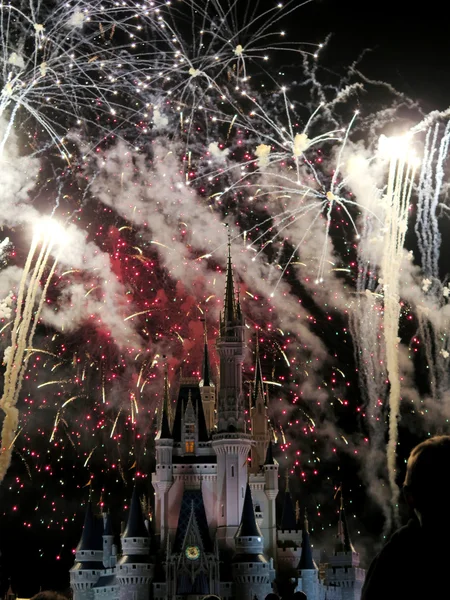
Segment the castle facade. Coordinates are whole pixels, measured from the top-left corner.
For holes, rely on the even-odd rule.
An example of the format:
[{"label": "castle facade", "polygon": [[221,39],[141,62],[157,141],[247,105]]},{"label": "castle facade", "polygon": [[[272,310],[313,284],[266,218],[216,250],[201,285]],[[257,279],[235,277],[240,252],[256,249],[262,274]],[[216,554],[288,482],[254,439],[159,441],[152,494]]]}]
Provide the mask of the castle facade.
[{"label": "castle facade", "polygon": [[212,594],[226,600],[265,600],[269,594],[291,595],[296,591],[303,591],[309,600],[359,600],[365,573],[359,566],[359,556],[350,542],[343,505],[340,511],[336,547],[320,570],[321,554],[312,550],[306,516],[300,526],[288,487],[285,491],[282,514],[277,519],[276,500],[279,490],[279,466],[273,455],[268,409],[268,394],[263,381],[258,352],[256,357],[255,378],[250,394],[251,431],[247,430],[242,377],[242,367],[245,347],[243,314],[234,287],[231,257],[229,251],[223,314],[221,318],[217,350],[220,360],[220,380],[216,388],[211,377],[206,339],[202,379],[181,378],[174,419],[169,416],[170,399],[166,375],[164,400],[156,441],[156,466],[152,478],[155,495],[155,509],[151,536],[149,525],[144,518],[137,491],[133,491],[127,524],[121,536],[121,553],[117,549],[109,515],[97,520],[88,504],[82,535],[70,574],[74,600],[200,600]]}]

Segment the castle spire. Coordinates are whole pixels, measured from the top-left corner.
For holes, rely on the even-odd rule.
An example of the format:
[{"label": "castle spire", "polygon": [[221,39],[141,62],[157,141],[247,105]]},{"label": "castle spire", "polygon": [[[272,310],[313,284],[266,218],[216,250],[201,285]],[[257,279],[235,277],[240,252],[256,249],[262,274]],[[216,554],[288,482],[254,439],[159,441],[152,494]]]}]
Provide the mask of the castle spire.
[{"label": "castle spire", "polygon": [[229,230],[228,232],[228,254],[226,278],[226,283],[224,303],[224,309],[223,320],[225,327],[230,323],[235,322],[236,312],[236,303],[234,285],[231,255],[231,235]]},{"label": "castle spire", "polygon": [[339,513],[338,528],[336,548],[336,552],[356,552],[350,539],[344,505],[344,500],[343,496],[342,483],[338,491],[340,491],[340,504]]},{"label": "castle spire", "polygon": [[297,522],[296,518],[294,505],[292,497],[290,492],[289,485],[289,472],[287,469],[286,474],[286,479],[284,499],[280,527],[281,530],[288,531],[293,531],[297,530]]},{"label": "castle spire", "polygon": [[247,483],[246,491],[242,513],[240,526],[236,534],[236,538],[246,537],[247,538],[252,537],[261,538],[262,536],[260,529],[256,521],[251,492],[249,484]]},{"label": "castle spire", "polygon": [[127,524],[123,536],[125,538],[148,538],[148,532],[145,524],[141,506],[136,486],[135,484],[132,496]]},{"label": "castle spire", "polygon": [[171,434],[169,422],[169,400],[170,402],[169,394],[168,373],[167,362],[165,366],[164,379],[164,388],[163,405],[160,426],[159,430],[157,434],[156,439],[171,439]]},{"label": "castle spire", "polygon": [[202,374],[203,378],[203,383],[202,381],[203,386],[208,387],[211,385],[210,369],[209,358],[209,353],[208,349],[207,336],[206,320],[205,318],[204,335],[204,345],[203,366],[203,370]]},{"label": "castle spire", "polygon": [[250,487],[247,481],[246,490],[240,525],[235,536],[235,549],[236,553],[233,558],[232,571],[236,591],[235,595],[237,600],[254,600],[254,598],[266,598],[272,590],[271,582],[274,578],[272,563],[264,555],[264,539],[256,520]]},{"label": "castle spire", "polygon": [[274,465],[275,461],[273,455],[273,448],[272,441],[270,438],[267,448],[267,450],[265,458],[264,465]]},{"label": "castle spire", "polygon": [[312,551],[309,534],[309,525],[307,517],[307,512],[305,508],[304,521],[302,534],[301,555],[300,561],[297,569],[301,572],[305,570],[317,570],[317,567],[313,559]]},{"label": "castle spire", "polygon": [[102,548],[101,530],[100,530],[93,514],[92,503],[90,499],[89,500],[86,507],[85,519],[81,538],[77,548],[77,552],[84,551],[101,550]]},{"label": "castle spire", "polygon": [[259,343],[258,330],[256,333],[255,369],[255,373],[253,389],[253,405],[257,405],[256,404],[259,398],[265,405],[264,383],[263,381],[262,370],[260,360],[259,347]]}]

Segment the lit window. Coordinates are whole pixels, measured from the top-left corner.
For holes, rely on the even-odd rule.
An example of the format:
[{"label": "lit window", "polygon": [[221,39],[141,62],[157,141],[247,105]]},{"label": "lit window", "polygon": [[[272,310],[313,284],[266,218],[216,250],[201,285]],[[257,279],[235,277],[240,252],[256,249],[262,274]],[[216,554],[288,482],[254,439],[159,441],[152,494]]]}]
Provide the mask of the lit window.
[{"label": "lit window", "polygon": [[186,441],[185,446],[185,452],[188,453],[194,453],[195,447],[195,442],[193,441]]}]

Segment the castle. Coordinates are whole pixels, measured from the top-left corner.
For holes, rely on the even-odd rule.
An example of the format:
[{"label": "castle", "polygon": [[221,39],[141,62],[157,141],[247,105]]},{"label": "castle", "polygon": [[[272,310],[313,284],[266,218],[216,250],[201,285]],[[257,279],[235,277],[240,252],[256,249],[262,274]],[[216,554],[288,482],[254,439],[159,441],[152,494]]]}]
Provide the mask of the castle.
[{"label": "castle", "polygon": [[121,556],[117,551],[109,515],[103,515],[103,520],[94,517],[91,505],[87,506],[84,527],[70,576],[74,600],[185,600],[196,600],[212,594],[226,600],[264,600],[273,592],[286,596],[302,590],[309,600],[359,600],[365,573],[359,566],[359,557],[350,540],[342,501],[338,524],[337,541],[334,552],[323,562],[319,553],[312,550],[306,515],[303,524],[299,525],[291,495],[287,485],[281,519],[277,519],[276,500],[279,489],[279,465],[273,456],[267,401],[268,395],[263,382],[258,352],[256,357],[255,378],[250,394],[251,432],[247,432],[242,377],[245,326],[239,299],[235,293],[231,258],[229,249],[223,315],[221,315],[217,351],[220,358],[220,380],[217,392],[211,377],[206,339],[204,351],[203,379],[181,378],[174,419],[169,416],[169,393],[166,374],[163,408],[156,438],[156,467],[151,479],[155,492],[155,509],[151,535],[149,524],[145,521],[136,487],[133,493],[126,527],[121,535]]}]

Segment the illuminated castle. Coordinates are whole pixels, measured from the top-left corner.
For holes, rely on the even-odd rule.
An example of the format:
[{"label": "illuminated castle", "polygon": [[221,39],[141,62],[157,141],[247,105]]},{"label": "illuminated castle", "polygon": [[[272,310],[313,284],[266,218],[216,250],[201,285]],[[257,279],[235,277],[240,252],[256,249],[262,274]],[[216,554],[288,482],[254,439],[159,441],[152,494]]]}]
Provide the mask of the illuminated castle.
[{"label": "illuminated castle", "polygon": [[75,600],[163,600],[200,599],[211,594],[227,600],[263,600],[273,592],[286,596],[302,590],[309,600],[359,600],[365,572],[359,568],[359,557],[349,539],[343,506],[341,506],[336,549],[320,574],[315,561],[319,562],[320,554],[312,551],[306,517],[302,529],[298,524],[292,499],[287,486],[281,518],[277,523],[276,500],[279,489],[278,464],[273,456],[267,401],[258,352],[256,356],[255,377],[251,392],[251,432],[246,430],[242,369],[245,345],[244,334],[244,319],[234,287],[230,253],[228,259],[225,297],[217,348],[220,359],[220,380],[217,392],[211,378],[206,339],[204,354],[203,379],[181,378],[174,420],[169,415],[169,393],[166,375],[163,407],[156,440],[156,467],[152,477],[155,494],[155,512],[151,534],[142,512],[137,492],[133,492],[127,525],[121,537],[122,554],[118,556],[108,516],[96,521],[88,505],[83,532],[70,576]]}]

